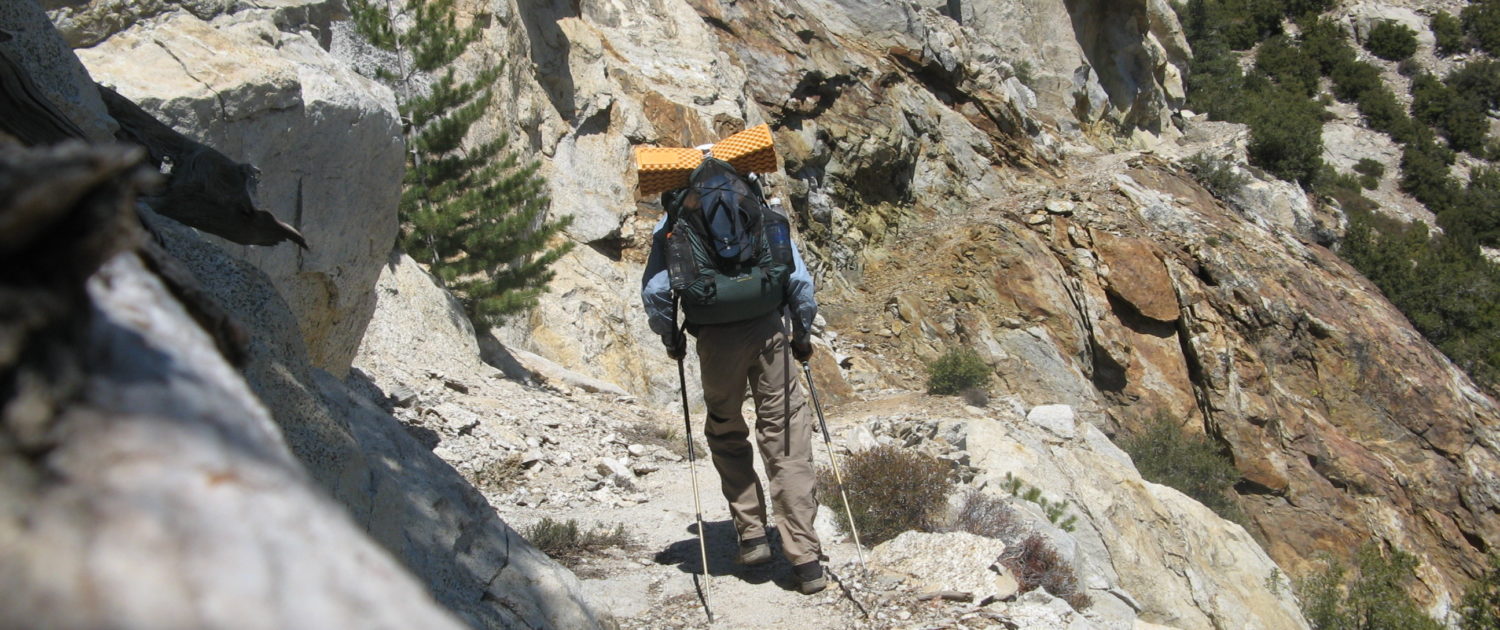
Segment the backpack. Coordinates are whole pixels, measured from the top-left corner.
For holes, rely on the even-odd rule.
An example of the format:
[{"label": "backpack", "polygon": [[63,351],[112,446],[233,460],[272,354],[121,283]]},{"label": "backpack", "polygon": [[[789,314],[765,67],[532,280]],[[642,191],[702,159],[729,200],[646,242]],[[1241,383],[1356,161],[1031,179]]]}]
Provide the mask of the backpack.
[{"label": "backpack", "polygon": [[786,301],[787,280],[794,266],[788,220],[766,204],[760,184],[741,175],[728,163],[708,156],[690,175],[688,186],[664,193],[662,201],[668,212],[668,267],[672,290],[678,296],[687,322],[694,325],[723,324],[751,319],[779,309]]}]

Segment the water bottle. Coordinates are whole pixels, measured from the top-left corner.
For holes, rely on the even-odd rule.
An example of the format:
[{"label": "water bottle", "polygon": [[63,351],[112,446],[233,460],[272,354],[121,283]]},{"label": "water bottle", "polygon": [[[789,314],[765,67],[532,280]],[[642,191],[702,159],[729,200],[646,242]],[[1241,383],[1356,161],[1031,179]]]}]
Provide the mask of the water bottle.
[{"label": "water bottle", "polygon": [[793,259],[789,225],[784,217],[778,212],[768,217],[768,224],[766,228],[768,243],[774,261],[781,264],[789,265],[793,264]]}]

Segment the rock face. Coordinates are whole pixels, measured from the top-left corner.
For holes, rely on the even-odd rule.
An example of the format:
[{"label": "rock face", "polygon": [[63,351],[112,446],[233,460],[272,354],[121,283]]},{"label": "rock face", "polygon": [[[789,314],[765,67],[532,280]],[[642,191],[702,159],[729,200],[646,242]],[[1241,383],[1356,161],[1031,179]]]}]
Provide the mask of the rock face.
[{"label": "rock face", "polygon": [[[107,30],[109,39],[77,52],[97,81],[109,85],[179,131],[261,171],[257,204],[300,231],[310,244],[306,252],[288,244],[267,248],[218,243],[266,272],[295,313],[313,364],[341,377],[346,372],[374,306],[371,288],[394,241],[402,159],[393,96],[387,89],[357,75],[321,49],[313,34],[299,30],[300,22],[288,22],[284,8],[248,8],[204,22],[214,12],[176,10],[164,4],[137,3],[137,10],[158,9],[165,13],[145,22],[127,21]],[[58,21],[96,19],[85,30],[128,18],[94,4],[53,11]],[[189,9],[223,3],[185,3]]]},{"label": "rock face", "polygon": [[92,141],[106,141],[112,138],[115,128],[87,72],[82,70],[77,58],[69,52],[66,44],[48,21],[48,16],[32,1],[15,1],[0,6],[0,29],[10,36],[0,42],[0,52],[27,69],[34,81],[48,99],[85,132]]},{"label": "rock face", "polygon": [[1005,599],[1014,596],[1016,586],[1014,578],[996,569],[999,558],[1006,548],[1005,542],[964,532],[937,534],[907,532],[872,549],[870,561],[881,570],[916,582],[919,591],[966,593],[976,602],[990,598]]},{"label": "rock face", "polygon": [[[636,287],[647,237],[660,212],[653,199],[635,200],[628,148],[633,145],[694,146],[760,122],[771,122],[785,167],[769,183],[802,219],[805,249],[825,294],[836,294],[857,281],[879,242],[894,237],[913,204],[925,212],[964,213],[994,202],[990,195],[1009,176],[995,164],[1051,168],[1060,140],[1043,123],[1062,124],[1073,131],[1106,115],[1126,126],[1149,120],[1156,129],[1176,97],[1163,81],[1184,58],[1173,14],[1158,2],[1142,2],[1107,18],[1078,7],[1076,24],[1067,7],[1057,2],[975,2],[950,12],[948,3],[848,3],[829,0],[798,5],[663,1],[624,9],[607,3],[549,4],[544,8],[473,2],[472,10],[494,15],[485,37],[490,48],[533,62],[534,74],[512,68],[504,89],[517,97],[498,105],[494,127],[531,140],[552,183],[553,212],[575,216],[571,237],[594,247],[581,248],[560,266],[582,269],[563,273],[539,313],[496,333],[507,345],[533,352],[668,404],[677,380],[670,367],[634,351],[659,345],[641,324]],[[1090,115],[1071,116],[1074,71],[1102,63],[1108,87],[1091,82],[1104,97]],[[1128,65],[1101,52],[1131,38]],[[577,317],[586,311],[604,314],[602,318]]]},{"label": "rock face", "polygon": [[[248,322],[259,322],[252,334],[246,374],[256,394],[267,404],[292,450],[316,480],[350,511],[370,537],[385,547],[426,584],[435,598],[474,627],[511,627],[590,628],[599,626],[599,615],[584,605],[575,577],[529,545],[503,521],[465,479],[423,445],[385,411],[322,370],[309,366],[296,331],[296,321],[262,273],[248,264],[236,261],[212,244],[199,242],[184,229],[164,224],[156,229],[174,234],[168,248],[194,272],[212,296]],[[402,319],[401,328],[412,330],[411,321],[463,321],[458,309],[429,320]]]},{"label": "rock face", "polygon": [[[1120,432],[1160,415],[1206,433],[1227,448],[1243,477],[1238,487],[1251,529],[1286,571],[1299,576],[1324,552],[1339,557],[1368,539],[1380,540],[1423,557],[1423,598],[1441,608],[1500,531],[1494,516],[1497,405],[1411,328],[1400,314],[1337,256],[1323,247],[1295,239],[1283,228],[1225,207],[1169,165],[1141,159],[1132,167],[1105,159],[1093,164],[1103,176],[1072,179],[1074,208],[1070,215],[1028,214],[930,237],[917,234],[874,273],[929,280],[933,286],[913,291],[907,281],[902,294],[927,306],[926,322],[961,321],[953,336],[959,344],[990,348],[1005,387],[1030,404],[1075,403],[1082,423]],[[871,350],[889,354],[946,341],[910,332],[891,340],[868,339]],[[877,311],[856,324],[875,331],[900,324],[897,317]],[[976,287],[955,302],[946,286]],[[889,288],[868,298],[877,305],[895,292]],[[1045,193],[1021,207],[1046,206]]]},{"label": "rock face", "polygon": [[[264,272],[178,224],[142,209],[150,231],[151,272],[129,257],[112,262],[89,286],[100,319],[87,342],[86,410],[61,416],[48,458],[18,461],[7,449],[4,468],[29,483],[6,484],[6,541],[6,595],[16,597],[6,623],[51,627],[113,626],[126,627],[388,627],[595,628],[609,621],[584,603],[575,577],[521,539],[459,473],[432,453],[386,412],[310,361],[303,325]],[[147,58],[166,41],[188,41],[208,70],[248,63],[260,72],[237,93],[209,95],[213,109],[251,116],[267,97],[281,122],[370,127],[351,134],[364,148],[332,147],[327,165],[281,160],[285,169],[305,168],[326,192],[345,185],[336,172],[310,169],[393,164],[399,174],[400,157],[388,109],[355,88],[367,85],[296,34],[279,43],[284,50],[302,50],[327,67],[299,67],[269,56],[217,60],[198,38],[230,37],[188,16],[174,14],[158,22],[187,32],[157,32],[126,54]],[[389,193],[380,203],[393,223],[394,182],[382,182],[356,194]],[[278,35],[250,16],[234,24],[275,41]],[[245,142],[315,142],[316,138],[240,138]],[[220,325],[211,340],[188,315]],[[389,237],[380,245],[359,241],[385,258]],[[107,593],[81,593],[79,584],[103,588]],[[132,41],[127,32],[109,40],[123,45]],[[240,365],[228,365],[219,352],[229,352]],[[208,126],[209,142],[225,132]],[[187,313],[172,295],[187,296]],[[346,333],[358,340],[365,325]],[[156,275],[170,278],[171,294]],[[329,100],[312,99],[322,88]]]},{"label": "rock face", "polygon": [[[1017,539],[1033,532],[1044,537],[1093,603],[1080,611],[1097,628],[1128,628],[1141,621],[1186,630],[1220,628],[1307,629],[1285,575],[1243,527],[1225,520],[1176,490],[1142,480],[1127,455],[1090,423],[1062,424],[1070,409],[1064,405],[1038,406],[1023,415],[1026,405],[1012,398],[983,409],[965,408],[936,398],[854,404],[843,408],[845,421],[862,424],[878,441],[899,444],[962,463],[986,496],[1007,503],[1015,513]],[[871,561],[934,589],[996,594],[1007,574],[989,567],[1011,542],[960,534],[908,534],[877,547]],[[949,550],[971,551],[940,561]]]},{"label": "rock face", "polygon": [[[6,187],[0,221],[8,227],[0,256],[0,288],[9,300],[0,327],[6,350],[0,362],[0,377],[7,383],[0,418],[0,599],[6,628],[161,627],[272,628],[294,627],[462,628],[401,566],[307,476],[260,401],[197,320],[206,305],[175,296],[193,293],[191,286],[165,282],[132,249],[142,241],[130,201],[142,179],[130,169],[143,156],[117,148],[70,147],[22,154],[10,146],[0,148],[0,179]],[[45,172],[19,172],[45,164]],[[160,270],[166,259],[149,257]]]},{"label": "rock face", "polygon": [[[1252,528],[1289,573],[1298,574],[1322,551],[1342,555],[1372,537],[1424,556],[1425,599],[1438,608],[1479,566],[1479,556],[1500,534],[1493,506],[1496,405],[1405,325],[1404,319],[1320,243],[1336,239],[1340,221],[1293,188],[1263,182],[1225,208],[1166,161],[1099,154],[1097,147],[1148,146],[1170,155],[1225,130],[1200,119],[1170,122],[1180,98],[1180,69],[1189,52],[1167,2],[855,2],[820,0],[802,3],[660,2],[628,10],[603,2],[497,5],[486,36],[493,49],[532,60],[535,70],[513,68],[506,84],[515,95],[495,116],[513,123],[554,170],[599,165],[590,181],[554,180],[556,207],[594,213],[573,236],[591,244],[538,314],[497,334],[508,343],[666,405],[676,401],[670,366],[627,358],[628,347],[653,352],[658,342],[642,330],[633,286],[659,209],[644,199],[629,213],[631,176],[619,143],[692,146],[760,121],[773,125],[785,175],[770,182],[795,212],[843,373],[869,391],[891,386],[920,387],[921,365],[954,344],[975,347],[995,369],[997,385],[1032,404],[1069,403],[1081,422],[1116,433],[1155,415],[1168,416],[1223,443],[1244,476],[1239,488]],[[1229,153],[1242,153],[1244,138],[1230,130]],[[1336,143],[1329,148],[1334,163],[1349,150]],[[584,312],[605,313],[603,320],[581,321]]]}]

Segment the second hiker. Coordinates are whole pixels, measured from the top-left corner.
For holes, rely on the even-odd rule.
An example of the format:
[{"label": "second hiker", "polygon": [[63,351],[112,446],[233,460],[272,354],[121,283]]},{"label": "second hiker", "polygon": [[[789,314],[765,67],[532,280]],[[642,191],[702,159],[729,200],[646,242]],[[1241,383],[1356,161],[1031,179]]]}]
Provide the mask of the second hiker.
[{"label": "second hiker", "polygon": [[[686,351],[686,336],[675,326],[677,305],[681,305],[687,332],[695,336],[707,417],[704,432],[739,539],[738,562],[746,565],[771,561],[765,492],[752,464],[749,424],[741,411],[748,386],[755,408],[753,430],[765,468],[782,545],[802,592],[815,593],[825,588],[820,545],[814,528],[816,472],[812,460],[812,420],[792,363],[808,361],[813,351],[809,334],[817,310],[812,279],[790,236],[786,217],[766,204],[758,183],[739,174],[729,163],[707,157],[691,176],[689,186],[662,194],[668,214],[656,227],[642,283],[642,296],[652,330],[661,337],[669,356],[680,361]],[[791,311],[791,331],[784,325],[783,309]]]}]

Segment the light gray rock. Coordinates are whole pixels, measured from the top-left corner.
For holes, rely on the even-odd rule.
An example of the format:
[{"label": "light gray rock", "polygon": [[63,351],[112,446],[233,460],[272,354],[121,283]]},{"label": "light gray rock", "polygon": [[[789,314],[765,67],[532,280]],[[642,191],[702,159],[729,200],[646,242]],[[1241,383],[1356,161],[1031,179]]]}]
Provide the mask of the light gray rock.
[{"label": "light gray rock", "polygon": [[271,248],[234,245],[222,240],[218,244],[265,271],[296,315],[312,364],[340,376],[346,373],[375,304],[372,288],[396,235],[396,209],[402,169],[401,142],[391,91],[354,73],[323,51],[309,34],[279,31],[271,10],[247,10],[209,23],[187,12],[171,13],[121,32],[79,54],[97,80],[111,86],[181,132],[261,171],[257,204],[302,232],[311,248],[303,252],[290,243]]},{"label": "light gray rock", "polygon": [[1306,192],[1294,183],[1268,177],[1255,177],[1232,197],[1233,204],[1266,228],[1275,227],[1286,230],[1310,240],[1318,240],[1318,225],[1313,206]]},{"label": "light gray rock", "polygon": [[377,305],[352,365],[362,373],[380,379],[375,383],[389,394],[404,383],[425,382],[432,371],[481,381],[488,367],[479,359],[480,351],[473,329],[458,300],[438,285],[436,280],[408,256],[393,252],[383,268],[374,290]]},{"label": "light gray rock", "polygon": [[920,592],[953,591],[973,594],[975,603],[990,599],[997,599],[1014,593],[1012,581],[991,568],[1006,548],[1005,542],[964,532],[939,533],[905,532],[893,539],[876,546],[870,553],[870,563],[880,570],[901,575]]},{"label": "light gray rock", "polygon": [[356,522],[426,584],[434,598],[474,626],[501,627],[518,624],[534,627],[596,627],[608,617],[587,607],[574,576],[523,541],[521,537],[498,518],[483,498],[451,467],[410,436],[400,423],[326,372],[308,365],[290,310],[279,299],[265,275],[178,225],[162,225],[169,249],[187,264],[206,289],[252,327],[251,357],[245,371],[253,389],[270,410],[292,450],[318,482],[352,513]]},{"label": "light gray rock", "polygon": [[[1306,629],[1307,625],[1289,591],[1267,588],[1268,579],[1282,572],[1240,526],[1227,521],[1173,489],[1143,481],[1133,467],[1121,462],[1120,454],[1092,424],[1078,423],[1078,438],[1057,445],[1051,433],[1022,418],[999,411],[994,419],[967,421],[973,465],[991,480],[1010,475],[1038,488],[1055,503],[1064,502],[1066,514],[1078,517],[1071,533],[1040,523],[1061,554],[1079,568],[1079,582],[1090,587],[1089,596],[1099,600],[1115,589],[1128,592],[1141,608],[1140,617],[1185,630],[1223,627]],[[1129,606],[1109,606],[1115,615],[1129,614]]]},{"label": "light gray rock", "polygon": [[[518,364],[527,370],[546,370],[535,375],[538,380],[553,379],[564,385],[607,392],[636,394],[661,407],[680,407],[679,380],[675,362],[667,357],[658,336],[650,331],[639,294],[641,265],[614,261],[591,248],[579,247],[555,264],[556,275],[539,306],[528,313],[490,331]],[[684,363],[690,403],[696,414],[703,408],[696,353],[690,348]],[[527,354],[539,357],[528,365],[523,359]],[[494,359],[493,348],[486,358]]]},{"label": "light gray rock", "polygon": [[117,126],[107,113],[91,78],[50,23],[47,16],[34,0],[10,0],[0,4],[0,29],[11,36],[10,41],[0,41],[0,51],[23,66],[48,100],[85,132],[90,140],[104,142],[112,139]]},{"label": "light gray rock", "polygon": [[130,253],[115,258],[90,281],[88,289],[97,311],[89,336],[87,400],[56,420],[63,441],[34,464],[46,472],[35,486],[0,485],[0,540],[0,604],[6,611],[6,627],[113,628],[209,627],[245,630],[311,626],[387,628],[429,627],[456,630],[464,626],[439,606],[407,572],[309,478],[287,448],[265,408],[166,287]]},{"label": "light gray rock", "polygon": [[210,20],[220,15],[251,9],[271,9],[279,24],[289,28],[315,26],[320,28],[320,34],[325,33],[331,20],[345,11],[337,0],[42,0],[43,6],[69,45],[76,48],[93,46],[115,34],[161,14],[179,10],[186,11],[201,19]]},{"label": "light gray rock", "polygon": [[828,505],[820,505],[814,522],[815,530],[819,540],[826,543],[835,544],[842,543],[850,538],[838,527],[834,508]]},{"label": "light gray rock", "polygon": [[523,350],[512,349],[508,352],[520,366],[543,382],[552,383],[559,386],[572,387],[594,393],[603,393],[624,396],[629,394],[617,385],[577,373],[543,357]]},{"label": "light gray rock", "polygon": [[1026,417],[1028,422],[1044,429],[1055,436],[1064,440],[1073,439],[1076,435],[1075,414],[1073,408],[1068,405],[1040,405],[1029,411]]}]

